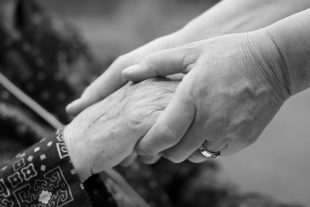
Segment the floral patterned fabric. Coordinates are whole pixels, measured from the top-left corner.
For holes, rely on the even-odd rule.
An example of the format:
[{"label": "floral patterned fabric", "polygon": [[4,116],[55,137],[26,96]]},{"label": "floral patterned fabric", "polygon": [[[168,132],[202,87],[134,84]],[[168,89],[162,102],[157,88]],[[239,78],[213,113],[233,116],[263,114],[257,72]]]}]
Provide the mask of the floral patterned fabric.
[{"label": "floral patterned fabric", "polygon": [[91,206],[90,201],[86,192],[77,175],[75,170],[70,162],[70,159],[64,142],[59,134],[55,137],[53,136],[43,139],[38,143],[24,151],[16,155],[11,164],[3,166],[0,171],[0,207],[53,207],[82,206],[84,207]]}]

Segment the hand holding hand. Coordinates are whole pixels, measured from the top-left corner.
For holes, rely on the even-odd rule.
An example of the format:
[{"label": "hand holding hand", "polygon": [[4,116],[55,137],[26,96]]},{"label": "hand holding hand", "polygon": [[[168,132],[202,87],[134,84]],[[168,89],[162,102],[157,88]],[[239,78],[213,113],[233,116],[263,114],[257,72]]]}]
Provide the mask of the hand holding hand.
[{"label": "hand holding hand", "polygon": [[[191,21],[180,30],[171,34],[157,39],[127,54],[123,55],[116,59],[112,65],[94,82],[85,90],[81,97],[72,103],[67,108],[67,112],[71,114],[76,115],[89,106],[105,98],[118,89],[127,82],[121,75],[121,71],[128,67],[138,63],[144,57],[154,52],[179,46],[191,42],[231,33],[251,31],[264,27],[292,14],[303,10],[309,8],[310,4],[309,0],[291,1],[276,0],[271,3],[267,1],[257,1],[239,0],[237,5],[235,1],[226,0],[220,2],[210,9]],[[261,10],[265,10],[263,18],[255,18],[261,15]],[[272,12],[276,9],[279,12]]]},{"label": "hand holding hand", "polygon": [[161,154],[173,162],[180,162],[188,159],[194,162],[200,162],[205,160],[198,149],[203,144],[211,151],[220,151],[222,155],[235,153],[254,142],[277,112],[289,95],[286,89],[282,68],[283,64],[278,50],[265,31],[261,30],[256,32],[229,35],[193,43],[177,48],[157,52],[149,55],[138,64],[123,71],[123,75],[129,80],[138,81],[157,76],[164,76],[175,73],[187,73],[178,87],[172,100],[168,106],[145,136],[139,142],[137,148],[141,155],[156,156]]}]

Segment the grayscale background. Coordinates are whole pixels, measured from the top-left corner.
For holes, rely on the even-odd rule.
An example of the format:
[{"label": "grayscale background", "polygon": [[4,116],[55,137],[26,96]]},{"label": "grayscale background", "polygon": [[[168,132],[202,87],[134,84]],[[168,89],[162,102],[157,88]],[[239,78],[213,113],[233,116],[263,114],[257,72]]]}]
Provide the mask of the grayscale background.
[{"label": "grayscale background", "polygon": [[[223,175],[239,185],[242,191],[256,191],[271,195],[275,198],[285,202],[296,202],[310,205],[310,98],[310,91],[308,90],[298,95],[286,103],[272,122],[265,130],[256,143],[238,154],[228,157],[221,157],[220,161]],[[103,0],[40,0],[48,9],[64,17],[77,26],[92,48],[96,56],[102,59],[112,59],[152,40],[153,39],[177,30],[187,22],[213,5],[217,1],[207,0]]]}]

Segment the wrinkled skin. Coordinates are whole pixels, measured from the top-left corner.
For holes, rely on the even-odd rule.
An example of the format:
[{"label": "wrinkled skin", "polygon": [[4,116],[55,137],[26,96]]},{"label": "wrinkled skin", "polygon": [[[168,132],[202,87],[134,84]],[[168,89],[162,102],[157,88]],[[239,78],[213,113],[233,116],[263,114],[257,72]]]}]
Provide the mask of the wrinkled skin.
[{"label": "wrinkled skin", "polygon": [[122,161],[133,152],[136,143],[151,127],[155,122],[161,111],[163,111],[168,104],[179,82],[178,80],[173,80],[164,78],[162,79],[155,79],[149,80],[136,84],[129,83],[107,98],[100,102],[88,108],[81,113],[65,128],[64,133],[65,140],[72,161],[80,176],[82,181],[87,179],[90,175],[113,167]]}]

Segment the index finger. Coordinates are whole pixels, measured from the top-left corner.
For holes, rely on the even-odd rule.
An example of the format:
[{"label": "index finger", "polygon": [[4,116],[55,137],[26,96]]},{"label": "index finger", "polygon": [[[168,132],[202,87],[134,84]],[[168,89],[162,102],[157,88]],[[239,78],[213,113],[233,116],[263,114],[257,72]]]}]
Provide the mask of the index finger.
[{"label": "index finger", "polygon": [[122,62],[118,60],[117,60],[112,63],[112,64],[107,70],[92,83],[85,89],[81,97],[70,104],[66,107],[67,114],[68,113],[74,115],[76,115],[89,106],[105,98],[118,89],[127,82],[120,74],[121,72],[127,65]]}]

